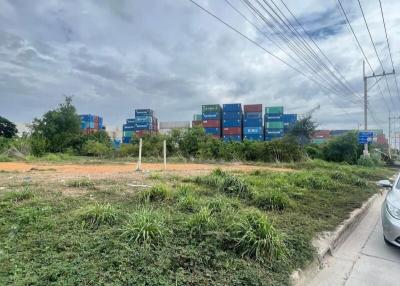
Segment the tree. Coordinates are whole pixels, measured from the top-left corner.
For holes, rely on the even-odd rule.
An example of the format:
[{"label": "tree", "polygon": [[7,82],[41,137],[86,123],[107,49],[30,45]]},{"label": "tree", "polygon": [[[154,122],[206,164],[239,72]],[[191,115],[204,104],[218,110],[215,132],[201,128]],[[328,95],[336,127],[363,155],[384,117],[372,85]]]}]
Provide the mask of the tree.
[{"label": "tree", "polygon": [[347,134],[338,137],[328,142],[328,144],[324,146],[323,150],[324,156],[327,161],[342,162],[346,162],[350,164],[356,164],[358,159],[362,153],[362,145],[358,143],[358,132],[348,132]]},{"label": "tree", "polygon": [[77,113],[75,108],[72,104],[72,97],[66,97],[64,103],[61,103],[57,109],[51,110],[44,114],[43,119],[34,119],[32,126],[31,126],[33,138],[42,138],[46,143],[42,145],[46,147],[46,152],[62,152],[69,148],[73,148],[81,133],[80,127],[81,121]]},{"label": "tree", "polygon": [[296,122],[296,123],[291,129],[289,132],[289,136],[292,136],[296,138],[298,143],[302,146],[309,143],[314,133],[317,126],[316,125],[311,119],[311,115],[307,117],[302,119]]},{"label": "tree", "polygon": [[16,125],[7,119],[3,117],[0,116],[0,135],[1,137],[10,138],[15,137],[18,132]]}]

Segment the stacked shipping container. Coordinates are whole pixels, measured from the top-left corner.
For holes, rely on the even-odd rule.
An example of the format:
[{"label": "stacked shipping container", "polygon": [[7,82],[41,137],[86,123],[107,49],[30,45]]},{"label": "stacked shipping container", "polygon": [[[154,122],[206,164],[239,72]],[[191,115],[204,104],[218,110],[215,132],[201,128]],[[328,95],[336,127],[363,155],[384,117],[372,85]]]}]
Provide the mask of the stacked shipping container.
[{"label": "stacked shipping container", "polygon": [[274,107],[266,107],[265,110],[265,119],[264,117],[265,125],[265,141],[270,141],[274,139],[281,138],[283,137],[284,133],[283,112],[283,107],[281,106],[276,106]]},{"label": "stacked shipping container", "polygon": [[244,109],[243,130],[243,139],[253,141],[264,141],[264,135],[262,115],[262,104],[254,104],[252,105],[244,105]]},{"label": "stacked shipping container", "polygon": [[158,132],[158,119],[154,115],[154,111],[150,109],[135,109],[135,118],[131,118],[126,120],[126,122],[123,126],[123,132],[122,143],[130,143],[132,138],[133,137],[140,138],[146,135],[157,134]]},{"label": "stacked shipping container", "polygon": [[103,118],[96,115],[87,114],[85,115],[80,115],[81,123],[81,130],[87,134],[99,131],[100,130],[105,129],[103,125]]},{"label": "stacked shipping container", "polygon": [[284,127],[284,133],[286,133],[294,126],[297,121],[297,114],[283,114],[283,118],[282,116]]},{"label": "stacked shipping container", "polygon": [[203,114],[196,114],[193,116],[192,127],[199,126],[201,127],[202,125],[202,120],[203,122],[202,115]]},{"label": "stacked shipping container", "polygon": [[203,105],[202,108],[202,125],[204,129],[206,134],[210,135],[216,138],[221,138],[221,125],[222,127],[221,120],[221,107],[218,103],[213,105]]},{"label": "stacked shipping container", "polygon": [[223,130],[223,137],[224,141],[242,141],[243,134],[242,131],[242,108],[240,103],[236,103],[232,104],[223,104],[223,118],[222,122]]}]

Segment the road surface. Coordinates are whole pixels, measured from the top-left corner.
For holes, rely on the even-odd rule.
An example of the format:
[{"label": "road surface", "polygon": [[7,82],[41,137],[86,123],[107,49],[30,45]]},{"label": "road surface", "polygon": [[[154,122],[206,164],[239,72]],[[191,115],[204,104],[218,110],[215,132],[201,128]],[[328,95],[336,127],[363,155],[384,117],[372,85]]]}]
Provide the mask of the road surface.
[{"label": "road surface", "polygon": [[373,205],[364,218],[354,231],[338,249],[334,252],[332,256],[327,257],[326,262],[323,268],[307,285],[313,286],[330,285],[334,286],[338,285],[353,286],[365,285],[378,286],[382,285],[389,286],[400,286],[400,249],[392,246],[386,245],[383,239],[382,228],[380,218],[380,208],[385,196],[381,196]]}]

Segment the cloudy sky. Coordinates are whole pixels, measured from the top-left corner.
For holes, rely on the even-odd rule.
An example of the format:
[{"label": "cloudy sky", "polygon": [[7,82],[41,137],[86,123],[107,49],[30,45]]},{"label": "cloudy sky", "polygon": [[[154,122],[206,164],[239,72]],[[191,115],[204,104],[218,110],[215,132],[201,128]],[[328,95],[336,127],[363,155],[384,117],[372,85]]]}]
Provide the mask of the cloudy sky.
[{"label": "cloudy sky", "polygon": [[[314,115],[321,128],[356,128],[358,123],[362,123],[362,102],[326,73],[318,76],[315,71],[311,75],[301,60],[294,61],[289,55],[296,57],[274,31],[254,16],[241,0],[228,0],[261,29],[256,29],[227,4],[226,0],[196,0],[202,5],[271,52],[325,85],[330,81],[337,92],[328,91],[269,55],[261,49],[230,30],[187,0],[116,0],[112,1],[0,0],[0,114],[18,123],[29,122],[62,101],[64,95],[71,95],[79,113],[90,113],[102,115],[107,126],[121,126],[126,118],[132,117],[135,108],[153,108],[161,121],[191,120],[193,113],[200,113],[202,104],[240,102],[245,104],[261,103],[265,106],[283,105],[286,112],[303,113],[320,103],[321,109]],[[286,4],[325,53],[355,93],[362,95],[362,55],[337,5],[336,0],[285,0]],[[390,71],[391,67],[378,0],[360,0],[380,57],[386,70]],[[382,72],[369,38],[357,0],[341,0],[374,71]],[[382,0],[395,67],[400,63],[400,0]],[[371,121],[371,127],[387,128],[388,110],[376,85],[370,91],[370,108],[374,114],[375,121]],[[387,104],[393,111],[399,112],[400,98],[396,91],[393,77],[387,77],[392,95],[390,99],[384,79],[379,83]],[[267,17],[267,12],[258,6],[256,0],[249,0]],[[273,0],[288,17],[280,0]],[[265,37],[270,37],[282,47],[284,52]],[[297,39],[292,34],[286,38],[294,44]]]}]

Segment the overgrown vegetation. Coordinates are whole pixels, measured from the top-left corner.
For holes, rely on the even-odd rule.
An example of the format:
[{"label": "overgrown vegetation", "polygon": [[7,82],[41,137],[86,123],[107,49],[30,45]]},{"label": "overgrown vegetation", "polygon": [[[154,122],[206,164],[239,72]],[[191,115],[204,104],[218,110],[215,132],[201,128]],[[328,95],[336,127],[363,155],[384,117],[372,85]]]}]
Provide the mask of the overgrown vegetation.
[{"label": "overgrown vegetation", "polygon": [[[39,185],[30,182],[8,184],[7,190],[0,191],[0,266],[0,285],[10,285],[22,283],[29,285],[60,284],[64,283],[86,285],[122,284],[145,285],[288,285],[291,271],[309,263],[314,258],[311,240],[318,232],[332,230],[369,197],[377,191],[376,185],[369,181],[383,178],[392,173],[384,168],[353,166],[316,160],[283,165],[293,171],[283,173],[267,171],[255,171],[251,173],[233,173],[216,170],[210,174],[191,178],[167,177],[159,178],[148,176],[146,183],[154,187],[146,189],[127,188],[124,180],[93,180],[88,184],[82,179],[71,180],[64,184],[53,180]],[[97,189],[86,193],[78,191],[74,196],[66,195],[74,188],[91,188],[93,182]],[[0,174],[0,180],[6,181],[10,174]]]}]

